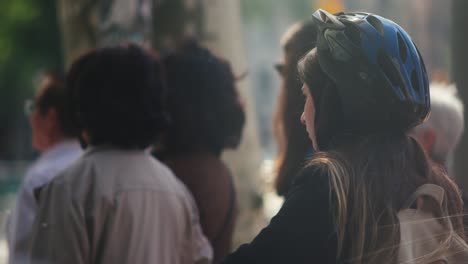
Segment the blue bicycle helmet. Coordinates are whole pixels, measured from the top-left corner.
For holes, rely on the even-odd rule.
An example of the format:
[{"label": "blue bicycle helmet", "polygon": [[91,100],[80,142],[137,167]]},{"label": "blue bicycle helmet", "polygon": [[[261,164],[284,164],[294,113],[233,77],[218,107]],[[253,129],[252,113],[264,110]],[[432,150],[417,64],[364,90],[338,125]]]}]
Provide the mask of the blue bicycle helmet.
[{"label": "blue bicycle helmet", "polygon": [[428,79],[424,63],[420,53],[408,34],[398,25],[392,21],[376,15],[367,13],[340,13],[333,15],[319,8],[313,15],[313,19],[318,28],[317,53],[318,61],[321,69],[331,80],[335,84],[346,129],[355,130],[395,129],[402,130],[408,129],[424,121],[430,110],[430,103]]}]

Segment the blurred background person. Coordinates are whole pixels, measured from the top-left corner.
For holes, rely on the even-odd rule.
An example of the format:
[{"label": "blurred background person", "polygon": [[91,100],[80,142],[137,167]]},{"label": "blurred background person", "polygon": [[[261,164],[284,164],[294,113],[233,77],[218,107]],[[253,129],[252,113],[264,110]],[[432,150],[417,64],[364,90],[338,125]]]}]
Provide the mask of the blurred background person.
[{"label": "blurred background person", "polygon": [[283,52],[283,61],[275,65],[275,67],[281,77],[282,82],[277,104],[274,120],[274,133],[277,145],[278,151],[275,162],[276,171],[275,187],[278,194],[282,196],[286,195],[296,174],[304,167],[307,156],[312,155],[313,149],[307,134],[300,120],[303,109],[304,98],[301,89],[302,83],[300,80],[297,68],[298,61],[309,51],[315,47],[317,33],[316,28],[312,20],[307,20],[295,24],[290,27],[283,36],[281,40],[281,44]]},{"label": "blurred background person", "polygon": [[[464,104],[458,96],[457,87],[453,84],[433,83],[430,85],[431,107],[431,113],[426,121],[413,129],[411,133],[424,149],[433,162],[445,170],[451,178],[460,184],[461,179],[456,177],[466,177],[466,175],[455,175],[453,167],[453,162],[454,154],[464,130]],[[464,208],[465,214],[468,213],[468,197],[465,190],[462,186],[462,196],[464,203]],[[464,222],[465,228],[468,227],[468,215],[464,215]],[[468,230],[465,230],[465,236],[468,237]]]},{"label": "blurred background person", "polygon": [[32,130],[32,145],[41,155],[32,165],[27,172],[19,191],[16,205],[7,224],[7,238],[10,254],[10,263],[24,263],[27,249],[26,241],[30,234],[32,226],[38,207],[34,194],[34,190],[42,187],[47,184],[56,176],[71,164],[82,154],[82,150],[78,142],[75,138],[76,132],[70,120],[68,108],[66,106],[66,94],[63,81],[57,74],[51,73],[45,73],[39,87],[33,99],[30,99],[25,102],[25,111],[28,116]]},{"label": "blurred background person", "polygon": [[413,129],[412,134],[417,139],[433,161],[440,165],[448,171],[451,177],[455,177],[455,175],[451,175],[452,169],[453,156],[457,146],[464,131],[464,104],[458,96],[457,88],[454,84],[448,85],[440,83],[433,83],[430,85],[431,107],[431,113],[426,121]]},{"label": "blurred background person", "polygon": [[100,48],[87,53],[73,63],[67,75],[67,93],[73,123],[79,131],[80,138],[87,151],[70,167],[40,190],[38,218],[34,223],[28,263],[172,263],[176,264],[207,263],[211,261],[212,255],[211,247],[202,232],[197,209],[192,197],[188,191],[166,166],[151,156],[147,150],[152,143],[159,139],[166,126],[167,117],[163,102],[165,89],[160,60],[138,46],[132,44]]},{"label": "blurred background person", "polygon": [[202,228],[214,248],[214,263],[218,263],[221,259],[229,253],[236,217],[236,196],[234,182],[230,170],[221,158],[223,151],[228,148],[236,148],[240,141],[245,120],[245,116],[242,103],[236,88],[236,79],[228,62],[215,56],[209,51],[201,46],[194,40],[185,40],[177,52],[167,56],[164,60],[167,75],[168,91],[168,106],[171,122],[168,130],[161,145],[156,151],[156,156],[161,158],[174,172],[176,176],[184,182],[193,195],[199,209]]}]

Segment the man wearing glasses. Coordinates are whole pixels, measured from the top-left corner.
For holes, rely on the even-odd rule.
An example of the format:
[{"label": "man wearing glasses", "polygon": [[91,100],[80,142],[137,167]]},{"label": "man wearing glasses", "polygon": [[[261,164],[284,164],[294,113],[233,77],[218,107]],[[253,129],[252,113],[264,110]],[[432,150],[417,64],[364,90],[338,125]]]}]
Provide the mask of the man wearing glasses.
[{"label": "man wearing glasses", "polygon": [[62,80],[56,74],[48,73],[43,76],[42,81],[35,95],[34,99],[30,99],[25,102],[25,113],[28,115],[32,130],[32,144],[34,149],[41,153],[40,157],[34,163],[29,169],[24,179],[19,191],[16,206],[8,220],[7,231],[7,239],[9,247],[9,263],[21,263],[25,262],[25,256],[28,246],[26,242],[30,234],[31,229],[37,210],[37,203],[34,194],[34,190],[43,186],[50,182],[53,178],[70,165],[82,154],[82,150],[78,142],[74,137],[76,133],[70,122],[66,106],[65,91]]}]

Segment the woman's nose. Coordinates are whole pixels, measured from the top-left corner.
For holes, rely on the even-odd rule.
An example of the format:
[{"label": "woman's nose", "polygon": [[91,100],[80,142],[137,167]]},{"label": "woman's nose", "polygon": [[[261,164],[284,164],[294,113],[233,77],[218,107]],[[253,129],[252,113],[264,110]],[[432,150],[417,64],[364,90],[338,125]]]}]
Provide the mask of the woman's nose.
[{"label": "woman's nose", "polygon": [[303,125],[305,125],[305,116],[304,111],[301,115],[300,120]]}]

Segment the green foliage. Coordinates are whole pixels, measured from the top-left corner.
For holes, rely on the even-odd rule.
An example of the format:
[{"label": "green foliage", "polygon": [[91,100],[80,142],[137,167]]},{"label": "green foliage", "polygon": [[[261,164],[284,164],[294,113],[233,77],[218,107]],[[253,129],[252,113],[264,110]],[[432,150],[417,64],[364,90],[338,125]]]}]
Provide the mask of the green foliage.
[{"label": "green foliage", "polygon": [[248,24],[253,23],[265,23],[272,19],[274,19],[278,12],[285,13],[289,14],[289,16],[294,18],[301,19],[309,17],[312,13],[313,9],[314,0],[293,0],[289,1],[279,0],[241,0],[242,15]]},{"label": "green foliage", "polygon": [[247,20],[248,23],[257,22],[263,20],[268,17],[273,13],[273,7],[276,2],[281,2],[278,0],[241,0],[241,5],[243,17]]},{"label": "green foliage", "polygon": [[23,157],[30,149],[29,145],[27,120],[22,113],[22,103],[24,99],[33,95],[33,79],[42,70],[51,69],[62,70],[62,58],[60,40],[60,35],[57,23],[56,4],[54,0],[0,0],[0,7],[0,124],[0,159],[9,159]]}]

